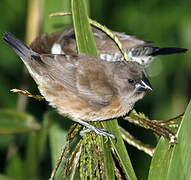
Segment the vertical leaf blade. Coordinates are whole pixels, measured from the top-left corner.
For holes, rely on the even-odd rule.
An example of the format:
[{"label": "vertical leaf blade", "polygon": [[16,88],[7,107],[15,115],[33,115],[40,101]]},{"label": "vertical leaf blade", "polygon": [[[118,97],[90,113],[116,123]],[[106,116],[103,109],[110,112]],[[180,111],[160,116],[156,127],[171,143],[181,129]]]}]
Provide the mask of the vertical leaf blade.
[{"label": "vertical leaf blade", "polygon": [[191,126],[191,102],[190,102],[186,110],[185,114],[178,131],[178,144],[176,145],[175,146],[173,150],[172,155],[170,162],[169,169],[167,177],[167,180],[175,179],[182,180],[187,179],[191,179],[191,164],[190,166],[191,158],[191,142],[190,144],[191,132],[190,128]]},{"label": "vertical leaf blade", "polygon": [[148,180],[162,180],[166,179],[166,178],[168,171],[170,160],[172,152],[172,147],[170,150],[169,148],[169,141],[163,137],[161,137],[159,142],[157,146],[154,154],[152,160],[149,172],[149,175]]},{"label": "vertical leaf blade", "polygon": [[84,53],[93,55],[97,56],[97,49],[94,41],[93,36],[90,25],[88,21],[87,10],[85,7],[85,3],[84,0],[72,0],[72,14],[74,27],[75,31],[76,39],[78,50],[79,53]]},{"label": "vertical leaf blade", "polygon": [[[72,0],[72,13],[75,32],[78,49],[79,53],[86,53],[91,54],[97,56],[97,49],[94,42],[93,35],[90,29],[90,26],[88,21],[87,12],[86,12],[84,0],[78,1],[80,0]],[[117,139],[117,144],[114,144],[116,143],[112,141],[112,146],[114,147],[123,169],[126,175],[129,179],[136,180],[136,176],[132,167],[131,163],[119,130],[117,120],[111,120],[113,121],[108,121],[103,123],[105,128],[111,133],[115,135]],[[106,154],[105,159],[107,159],[106,166],[107,169],[113,162],[113,159],[111,159],[111,153],[110,155],[107,151],[106,153],[106,147],[104,148],[105,156]],[[113,178],[113,173],[112,171],[111,177],[107,176],[109,177],[107,178]],[[108,169],[106,173],[110,173]],[[114,169],[113,168],[109,170],[112,170]]]},{"label": "vertical leaf blade", "polygon": [[111,152],[111,148],[109,143],[104,143],[104,160],[105,168],[106,178],[109,180],[115,180],[114,167],[114,163]]},{"label": "vertical leaf blade", "polygon": [[191,133],[190,129],[191,125],[191,102],[190,102],[185,113],[184,118],[183,118],[178,131],[178,135],[177,140],[178,138],[178,144],[174,145],[174,147],[170,149],[169,148],[169,143],[165,139],[161,138],[154,154],[151,165],[149,175],[149,180],[161,180],[165,179],[168,180],[175,179],[182,180],[187,179],[191,179],[191,168],[190,164],[191,160],[191,145],[190,141]]},{"label": "vertical leaf blade", "polygon": [[117,142],[114,142],[116,141],[112,139],[112,147],[114,148],[117,155],[119,159],[119,163],[120,163],[123,170],[125,174],[128,178],[129,179],[135,180],[137,179],[134,171],[128,154],[123,140],[119,129],[117,120],[111,120],[109,121],[103,122],[105,128],[117,138]]}]

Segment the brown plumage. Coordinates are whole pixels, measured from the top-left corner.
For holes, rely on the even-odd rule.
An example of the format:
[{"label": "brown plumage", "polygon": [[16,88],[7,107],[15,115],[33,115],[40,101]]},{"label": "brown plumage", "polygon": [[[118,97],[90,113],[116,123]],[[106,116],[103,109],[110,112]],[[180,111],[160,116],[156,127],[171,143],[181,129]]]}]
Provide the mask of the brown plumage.
[{"label": "brown plumage", "polygon": [[10,33],[5,33],[4,39],[13,50],[21,57],[29,72],[36,82],[41,93],[51,105],[57,109],[60,114],[66,115],[75,121],[87,127],[88,131],[92,130],[107,137],[108,136],[114,137],[114,136],[87,123],[87,121],[100,121],[117,117],[122,116],[129,112],[133,107],[136,101],[142,98],[147,90],[152,90],[151,86],[147,78],[143,66],[135,62],[120,61],[114,62],[103,61],[99,58],[87,54],[73,55],[74,56],[64,55],[40,54],[35,52],[24,44]]},{"label": "brown plumage", "polygon": [[[135,61],[145,66],[149,65],[152,60],[153,60],[155,56],[160,55],[165,55],[184,52],[188,49],[182,48],[175,48],[173,47],[161,48],[153,46],[150,41],[146,41],[139,39],[134,36],[128,35],[124,33],[118,32],[112,32],[117,36],[121,42],[131,61]],[[44,34],[41,36],[36,38],[32,44],[31,43],[31,48],[36,52],[40,53],[53,54],[77,55],[77,47],[75,39],[74,28],[70,28],[63,31],[49,34]],[[116,44],[107,34],[96,28],[92,27],[94,38],[99,55],[100,58],[107,61],[123,61],[124,57]]]}]

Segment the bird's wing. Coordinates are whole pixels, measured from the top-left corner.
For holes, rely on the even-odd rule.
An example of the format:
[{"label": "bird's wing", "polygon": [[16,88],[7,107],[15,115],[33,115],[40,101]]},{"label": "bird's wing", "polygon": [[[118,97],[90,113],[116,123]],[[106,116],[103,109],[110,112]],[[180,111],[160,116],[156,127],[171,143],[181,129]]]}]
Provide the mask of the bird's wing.
[{"label": "bird's wing", "polygon": [[[106,33],[96,28],[93,28],[93,32],[95,40],[99,53],[99,54],[103,53],[107,54],[108,53],[113,53],[120,52],[120,51],[117,45],[114,41],[114,40],[109,37]],[[128,49],[133,48],[139,46],[151,45],[151,42],[142,40],[137,38],[137,37],[130,35],[128,35],[122,32],[117,32],[113,31],[113,32],[119,39],[122,44],[122,46],[124,49]]]},{"label": "bird's wing", "polygon": [[99,107],[107,106],[111,101],[114,95],[113,91],[109,84],[106,74],[104,73],[104,69],[103,65],[97,62],[101,60],[94,56],[88,55],[82,54],[84,55],[75,56],[53,55],[42,55],[40,56],[45,68],[41,68],[41,73],[46,70],[47,75],[54,81],[58,82],[62,86],[68,88],[69,90],[88,102],[89,104],[94,106]]},{"label": "bird's wing", "polygon": [[[77,47],[75,37],[74,29],[73,28],[69,28],[65,30],[64,31],[56,32],[49,34],[44,34],[36,38],[33,42],[30,47],[36,52],[40,54],[44,53],[49,54],[51,53],[51,49],[55,44],[59,44],[63,52],[63,54],[72,55],[77,55]],[[116,43],[104,32],[95,27],[92,26],[92,29],[94,37],[99,54],[113,54],[120,51]],[[134,36],[119,32],[112,32],[118,37],[122,44],[124,49],[128,49],[133,48],[139,46],[144,46],[151,45],[150,41],[145,41],[137,38]],[[59,54],[61,53],[57,53],[55,54]],[[54,47],[57,48],[57,46]]]},{"label": "bird's wing", "polygon": [[30,48],[34,51],[40,54],[60,54],[73,55],[77,55],[77,47],[75,38],[74,29],[73,28],[69,28],[63,31],[55,32],[48,34],[43,34],[40,36],[39,36],[31,43]]},{"label": "bird's wing", "polygon": [[30,44],[30,48],[34,51],[40,54],[51,54],[51,49],[54,43],[58,40],[62,33],[62,31],[58,31],[60,32],[56,32],[48,34],[46,33],[39,36],[35,38],[35,40]]},{"label": "bird's wing", "polygon": [[[114,92],[110,85],[108,78],[108,75],[106,74],[106,70],[104,66],[101,62],[102,62],[101,59],[88,55],[88,58],[86,58],[87,55],[83,56],[80,57],[79,64],[76,75],[76,84],[78,91],[79,96],[86,100],[92,105],[100,107],[109,105],[113,98],[114,94]],[[85,58],[87,59],[82,59]]]},{"label": "bird's wing", "polygon": [[50,80],[54,81],[60,85],[66,88],[75,93],[77,92],[76,87],[76,77],[75,77],[77,65],[76,67],[76,57],[61,55],[44,54],[39,56],[39,60],[37,59],[38,57],[36,59],[39,64],[40,60],[42,62],[38,65],[40,66],[33,65],[33,69],[36,68],[35,70],[38,74],[43,75],[49,77]]}]

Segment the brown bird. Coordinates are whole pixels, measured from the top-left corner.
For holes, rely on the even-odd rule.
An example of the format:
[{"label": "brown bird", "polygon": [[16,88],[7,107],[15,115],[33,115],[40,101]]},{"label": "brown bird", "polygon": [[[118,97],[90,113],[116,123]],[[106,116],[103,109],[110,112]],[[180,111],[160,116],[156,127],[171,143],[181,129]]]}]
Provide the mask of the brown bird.
[{"label": "brown bird", "polygon": [[[161,48],[153,46],[151,42],[139,39],[134,36],[128,35],[124,33],[118,32],[113,32],[119,39],[121,41],[122,45],[131,61],[135,61],[145,66],[149,65],[152,60],[153,60],[155,56],[160,55],[165,55],[177,53],[182,53],[188,50],[184,48],[172,48],[174,47]],[[70,28],[63,31],[49,34],[44,34],[36,38],[34,42],[31,44],[31,48],[36,52],[40,53],[53,54],[77,55],[77,47],[75,38],[74,29]],[[124,60],[124,57],[116,44],[107,34],[100,30],[94,27],[92,27],[94,37],[98,51],[99,57],[104,60],[111,61],[120,61]]]},{"label": "brown bird", "polygon": [[36,82],[41,93],[50,104],[58,110],[60,114],[70,117],[74,121],[87,127],[87,130],[81,131],[81,135],[86,132],[93,131],[108,138],[108,136],[114,138],[113,134],[109,134],[105,129],[99,129],[88,123],[88,121],[101,121],[118,117],[123,116],[129,112],[133,107],[136,101],[142,98],[147,90],[153,90],[148,80],[143,66],[136,62],[124,61],[112,62],[104,61],[94,56],[86,54],[74,55],[73,56],[67,55],[40,54],[35,52],[10,33],[6,32],[3,38],[7,43],[20,57],[26,66],[31,75]]}]

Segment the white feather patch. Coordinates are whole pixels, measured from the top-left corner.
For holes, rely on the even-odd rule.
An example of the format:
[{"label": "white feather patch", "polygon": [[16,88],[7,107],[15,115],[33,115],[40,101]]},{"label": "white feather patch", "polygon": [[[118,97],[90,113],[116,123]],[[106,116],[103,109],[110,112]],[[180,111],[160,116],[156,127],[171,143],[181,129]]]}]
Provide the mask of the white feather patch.
[{"label": "white feather patch", "polygon": [[57,43],[54,43],[51,49],[51,54],[65,54],[61,47],[61,45]]}]

